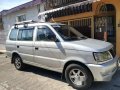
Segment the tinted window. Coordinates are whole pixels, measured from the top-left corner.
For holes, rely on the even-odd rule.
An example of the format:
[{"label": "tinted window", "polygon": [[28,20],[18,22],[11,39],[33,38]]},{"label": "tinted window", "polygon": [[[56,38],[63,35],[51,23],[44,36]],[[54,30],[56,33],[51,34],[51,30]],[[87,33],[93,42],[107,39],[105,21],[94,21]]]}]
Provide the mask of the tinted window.
[{"label": "tinted window", "polygon": [[74,29],[74,28],[67,25],[52,25],[52,26],[56,31],[63,39],[63,40],[68,41],[72,41],[76,40],[87,39],[87,37],[83,35],[79,32],[77,31],[79,30]]},{"label": "tinted window", "polygon": [[12,29],[9,37],[10,40],[14,40],[15,41],[17,37],[17,31],[19,30],[15,29]]},{"label": "tinted window", "polygon": [[30,29],[20,29],[18,35],[18,40],[25,41],[32,41],[33,39],[33,30],[35,29],[32,28]]},{"label": "tinted window", "polygon": [[44,26],[39,28],[38,27],[37,36],[37,40],[39,41],[43,40],[41,41],[54,41],[55,35],[51,30],[52,29],[47,28],[49,27]]}]

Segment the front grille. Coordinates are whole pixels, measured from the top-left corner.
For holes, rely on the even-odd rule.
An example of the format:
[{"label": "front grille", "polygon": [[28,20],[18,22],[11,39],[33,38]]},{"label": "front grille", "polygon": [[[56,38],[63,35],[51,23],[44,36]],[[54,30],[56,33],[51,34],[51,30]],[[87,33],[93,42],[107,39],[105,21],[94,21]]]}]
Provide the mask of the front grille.
[{"label": "front grille", "polygon": [[109,50],[111,54],[113,57],[114,59],[116,55],[116,54],[114,49],[111,49]]}]

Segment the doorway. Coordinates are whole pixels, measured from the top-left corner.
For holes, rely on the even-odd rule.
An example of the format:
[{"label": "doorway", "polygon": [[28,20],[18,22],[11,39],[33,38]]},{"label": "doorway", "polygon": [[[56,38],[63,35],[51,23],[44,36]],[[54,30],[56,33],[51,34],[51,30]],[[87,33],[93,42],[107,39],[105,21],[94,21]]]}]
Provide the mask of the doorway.
[{"label": "doorway", "polygon": [[103,40],[111,43],[115,46],[113,47],[116,47],[116,16],[114,15],[116,15],[114,6],[110,4],[105,4],[103,5],[102,5],[98,14],[96,15],[94,21],[95,19],[94,23],[95,21],[94,27],[95,25],[95,30],[94,35],[95,39]]}]

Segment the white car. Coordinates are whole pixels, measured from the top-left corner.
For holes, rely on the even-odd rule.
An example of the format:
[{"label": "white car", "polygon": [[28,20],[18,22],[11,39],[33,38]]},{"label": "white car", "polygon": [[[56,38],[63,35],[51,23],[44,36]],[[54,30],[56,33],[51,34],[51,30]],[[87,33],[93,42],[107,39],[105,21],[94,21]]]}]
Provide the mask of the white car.
[{"label": "white car", "polygon": [[11,29],[9,33],[7,38],[6,43],[7,56],[11,57],[11,62],[15,65],[16,69],[21,70],[23,69],[25,64],[28,64],[51,70],[62,73],[62,77],[65,77],[66,80],[73,88],[78,89],[88,89],[91,85],[93,81],[110,81],[117,70],[118,66],[118,58],[115,53],[113,49],[113,45],[110,43],[103,41],[88,38],[84,36],[79,32],[72,27],[69,26],[64,24],[56,23],[38,23],[34,22],[34,24],[31,20],[31,22],[24,22],[16,24]]}]

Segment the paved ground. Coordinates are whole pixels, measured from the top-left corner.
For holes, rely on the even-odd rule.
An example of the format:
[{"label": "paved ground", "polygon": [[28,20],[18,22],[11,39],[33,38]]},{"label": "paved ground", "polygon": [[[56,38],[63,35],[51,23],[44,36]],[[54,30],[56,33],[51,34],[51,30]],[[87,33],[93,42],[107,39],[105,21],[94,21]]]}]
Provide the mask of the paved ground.
[{"label": "paved ground", "polygon": [[5,50],[5,44],[0,44],[0,50]]},{"label": "paved ground", "polygon": [[[0,57],[0,90],[49,90],[47,89],[52,90],[73,90],[73,88],[71,87],[65,82],[60,79],[60,76],[61,74],[55,72],[49,71],[35,67],[32,66],[28,67],[23,71],[17,71],[14,67],[14,66],[10,64],[10,59],[6,59],[4,54],[1,54]],[[120,90],[120,69],[113,78],[113,79],[111,82],[93,83],[93,85],[90,90]]]}]

